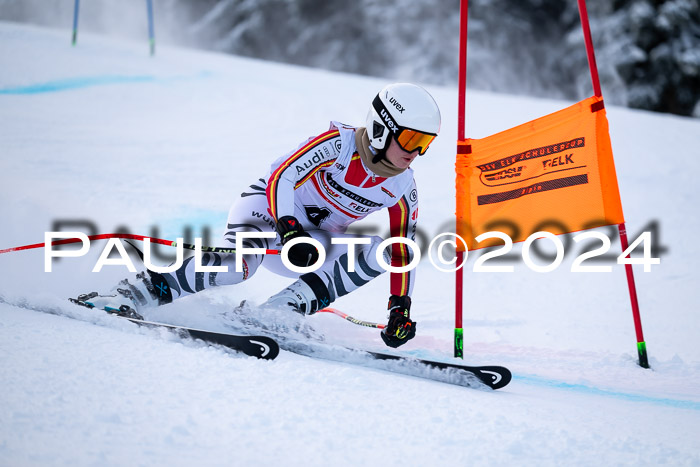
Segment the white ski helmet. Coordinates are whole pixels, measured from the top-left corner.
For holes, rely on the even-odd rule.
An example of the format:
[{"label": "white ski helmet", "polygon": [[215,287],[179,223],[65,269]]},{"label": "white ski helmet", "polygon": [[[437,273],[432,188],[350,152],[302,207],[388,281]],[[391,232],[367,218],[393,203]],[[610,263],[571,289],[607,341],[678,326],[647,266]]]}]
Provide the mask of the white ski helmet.
[{"label": "white ski helmet", "polygon": [[407,83],[397,83],[388,85],[381,90],[374,99],[367,115],[366,126],[371,146],[380,154],[384,153],[393,137],[404,150],[412,152],[419,148],[419,154],[424,154],[432,140],[436,137],[440,129],[441,119],[439,109],[434,99],[426,90],[419,86]]}]

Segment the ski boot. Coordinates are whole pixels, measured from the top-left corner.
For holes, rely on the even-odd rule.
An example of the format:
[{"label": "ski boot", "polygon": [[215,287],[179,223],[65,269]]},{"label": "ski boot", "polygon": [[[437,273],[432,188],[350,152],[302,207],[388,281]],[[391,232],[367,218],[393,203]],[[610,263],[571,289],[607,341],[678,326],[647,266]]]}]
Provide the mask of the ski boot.
[{"label": "ski boot", "polygon": [[144,319],[140,312],[145,308],[166,304],[172,302],[172,295],[166,279],[160,274],[150,271],[144,271],[136,275],[132,283],[127,278],[123,280],[107,294],[100,294],[96,292],[81,295],[75,299],[71,298],[69,301],[88,308],[95,308],[125,317],[137,319]]},{"label": "ski boot", "polygon": [[284,309],[296,312],[303,315],[310,315],[327,306],[331,303],[330,293],[327,287],[316,274],[310,273],[302,276],[280,292],[270,297],[262,306],[267,308]]}]

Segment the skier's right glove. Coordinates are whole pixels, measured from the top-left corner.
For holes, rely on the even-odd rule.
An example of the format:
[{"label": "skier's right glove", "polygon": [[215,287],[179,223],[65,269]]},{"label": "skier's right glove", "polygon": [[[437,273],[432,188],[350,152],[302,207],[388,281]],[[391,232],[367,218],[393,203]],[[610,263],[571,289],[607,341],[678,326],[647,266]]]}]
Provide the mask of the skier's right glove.
[{"label": "skier's right glove", "polygon": [[393,348],[399,347],[415,336],[416,328],[416,323],[410,319],[410,312],[411,300],[409,296],[403,296],[391,295],[389,301],[388,310],[389,308],[389,320],[387,326],[381,331],[381,336],[386,345]]},{"label": "skier's right glove", "polygon": [[[288,255],[289,261],[294,265],[298,267],[306,267],[315,263],[320,258],[317,249],[312,245],[308,243],[298,243],[290,248]],[[293,216],[284,216],[279,218],[276,225],[276,229],[280,237],[282,245],[283,245],[295,238],[304,237],[310,238],[311,236],[303,230],[301,223]]]}]

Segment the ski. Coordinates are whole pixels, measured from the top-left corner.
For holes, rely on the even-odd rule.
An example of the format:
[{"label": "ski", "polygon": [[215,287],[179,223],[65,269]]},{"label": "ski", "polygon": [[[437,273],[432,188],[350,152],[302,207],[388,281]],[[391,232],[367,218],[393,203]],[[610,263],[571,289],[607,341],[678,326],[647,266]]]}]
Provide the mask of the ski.
[{"label": "ski", "polygon": [[271,360],[277,357],[279,353],[279,346],[275,340],[266,336],[252,336],[222,333],[157,322],[149,321],[131,317],[119,316],[136,324],[148,327],[158,327],[168,329],[182,336],[200,340],[209,343],[223,346],[243,353],[250,356],[262,359]]},{"label": "ski", "polygon": [[282,336],[275,335],[282,349],[301,355],[314,358],[361,366],[441,382],[473,388],[481,388],[500,389],[506,386],[512,379],[511,373],[507,368],[500,366],[472,366],[442,362],[360,349],[352,348],[315,341],[304,341],[287,339]]},{"label": "ski", "polygon": [[500,389],[506,386],[512,380],[512,374],[508,369],[502,366],[496,366],[492,365],[484,366],[472,366],[412,358],[370,351],[365,351],[377,360],[411,361],[430,368],[434,368],[449,371],[464,371],[472,374],[484,384],[492,389]]},{"label": "ski", "polygon": [[[500,366],[471,366],[417,359],[411,359],[422,365],[443,370],[465,371],[471,373],[475,376],[484,384],[494,389],[499,389],[507,385],[512,378],[511,372],[507,368]],[[334,308],[325,308],[318,311],[331,313],[347,320],[355,324],[367,327],[382,329],[386,326],[382,324],[369,322],[357,319],[341,311]],[[380,360],[401,360],[407,357],[383,353],[364,351],[375,359]]]},{"label": "ski", "polygon": [[[167,329],[174,332],[180,336],[194,339],[217,345],[221,345],[249,356],[269,360],[275,359],[279,353],[279,345],[272,337],[257,335],[245,335],[222,333],[151,321],[146,320],[131,307],[123,306],[118,309],[104,307],[102,310],[113,315],[145,327],[158,327]],[[97,308],[87,300],[91,297],[86,295],[81,297],[68,299],[73,303],[88,308]]]},{"label": "ski", "polygon": [[[486,389],[500,389],[509,384],[512,378],[511,372],[507,368],[500,366],[472,366],[449,362],[435,361],[404,355],[354,348],[325,341],[321,336],[297,335],[290,329],[271,329],[268,323],[256,320],[246,321],[245,316],[251,315],[245,311],[245,301],[235,308],[235,316],[242,315],[239,325],[234,319],[226,324],[234,333],[253,332],[268,335],[276,340],[282,350],[313,358],[360,366],[400,374],[473,388]],[[373,327],[384,326],[362,321],[352,318],[351,322]],[[324,309],[346,319],[350,318],[346,314],[333,309]]]}]

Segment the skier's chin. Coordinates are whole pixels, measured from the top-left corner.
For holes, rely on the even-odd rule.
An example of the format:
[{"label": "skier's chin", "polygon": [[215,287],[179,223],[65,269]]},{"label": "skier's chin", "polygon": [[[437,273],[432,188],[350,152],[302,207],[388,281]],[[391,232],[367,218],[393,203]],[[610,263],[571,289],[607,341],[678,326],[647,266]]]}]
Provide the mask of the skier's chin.
[{"label": "skier's chin", "polygon": [[412,162],[413,158],[405,158],[401,157],[394,165],[397,167],[401,169],[405,169],[409,167]]}]

